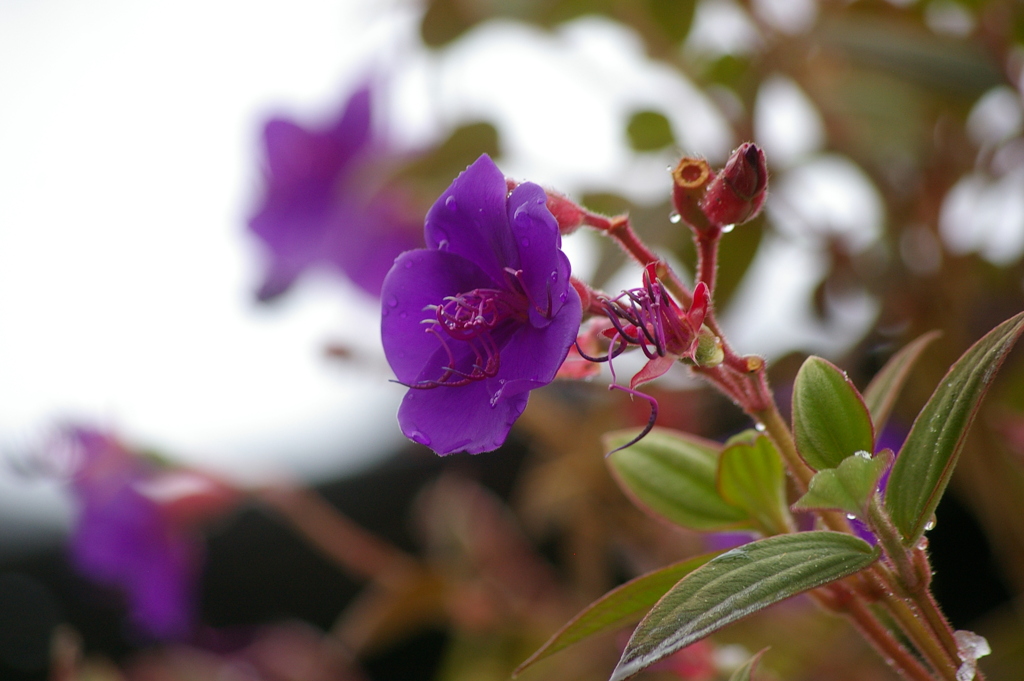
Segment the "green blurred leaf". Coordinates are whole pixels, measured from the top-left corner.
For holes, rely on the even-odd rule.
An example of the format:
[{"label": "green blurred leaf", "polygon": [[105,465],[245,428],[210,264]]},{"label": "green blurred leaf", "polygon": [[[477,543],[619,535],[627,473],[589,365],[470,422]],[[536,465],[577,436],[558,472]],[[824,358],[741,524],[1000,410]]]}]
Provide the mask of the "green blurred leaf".
[{"label": "green blurred leaf", "polygon": [[748,441],[732,439],[720,455],[717,476],[718,491],[725,501],[746,511],[760,530],[768,535],[784,533],[792,528],[791,520],[786,506],[785,489],[785,471],[779,454],[768,438],[751,430],[755,435]]},{"label": "green blurred leaf", "polygon": [[872,419],[876,434],[880,434],[886,423],[900,391],[903,386],[910,371],[927,345],[941,334],[937,331],[931,331],[919,337],[894,354],[874,377],[863,393],[864,400]]},{"label": "green blurred leaf", "polygon": [[696,0],[647,0],[647,6],[654,23],[671,43],[678,44],[685,39],[691,27],[696,5]]},{"label": "green blurred leaf", "polygon": [[632,148],[637,151],[653,151],[661,149],[675,143],[670,123],[664,115],[658,112],[646,110],[633,113],[627,125],[627,135]]},{"label": "green blurred leaf", "polygon": [[827,531],[813,531],[771,537],[753,542],[724,553],[686,576],[658,602],[636,628],[610,680],[621,681],[655,662],[745,616],[792,596],[842,578],[864,569],[877,559],[878,553],[861,539],[842,533]]},{"label": "green blurred leaf", "polygon": [[939,36],[915,22],[881,21],[855,17],[849,13],[834,15],[831,20],[823,23],[819,31],[819,38],[827,48],[838,49],[855,65],[876,69],[909,83],[940,93],[973,100],[991,88],[1004,83],[1004,79],[992,55],[984,50],[979,42]]},{"label": "green blurred leaf", "polygon": [[588,606],[557,632],[539,649],[515,670],[513,678],[538,661],[591,636],[623,626],[639,619],[671,588],[683,577],[723,552],[719,551],[688,559],[651,572],[636,578],[612,590]]},{"label": "green blurred leaf", "polygon": [[457,175],[463,171],[482,154],[486,153],[494,158],[500,155],[499,135],[497,129],[489,122],[472,122],[456,128],[445,141],[414,160],[399,171],[397,178],[407,187],[415,187],[417,194],[430,204],[447,188]]},{"label": "green blurred leaf", "polygon": [[425,45],[432,48],[437,48],[445,45],[453,41],[478,22],[466,10],[465,3],[455,0],[431,0],[428,5],[421,21],[420,31],[422,39]]},{"label": "green blurred leaf", "polygon": [[814,470],[836,467],[847,457],[858,451],[872,452],[874,437],[870,416],[861,396],[845,374],[829,362],[819,357],[811,356],[801,366],[795,381],[792,403],[793,430],[799,453]]},{"label": "green blurred leaf", "polygon": [[916,419],[895,463],[888,483],[885,502],[886,507],[908,546],[915,545],[923,533],[925,525],[934,512],[945,490],[964,444],[967,432],[996,373],[1024,329],[1024,313],[1020,313],[999,325],[974,344],[954,364],[936,389]]},{"label": "green blurred leaf", "polygon": [[893,460],[892,452],[887,449],[872,458],[866,452],[858,453],[848,457],[836,468],[822,470],[815,474],[810,483],[808,491],[792,506],[793,510],[838,510],[864,519],[866,504],[876,490],[880,479]]},{"label": "green blurred leaf", "polygon": [[733,673],[729,681],[753,681],[753,671],[768,648],[766,647],[761,650],[753,656]]},{"label": "green blurred leaf", "polygon": [[722,238],[719,253],[719,264],[715,287],[715,308],[720,312],[727,307],[758,251],[764,232],[765,214],[763,213],[752,221],[741,226]]},{"label": "green blurred leaf", "polygon": [[[715,477],[719,451],[717,444],[685,433],[661,428],[656,428],[639,442],[608,456],[607,461],[619,485],[641,509],[690,529],[709,531],[738,527],[748,523],[748,516],[743,510],[729,504],[720,497],[716,488]],[[605,451],[612,451],[636,437],[641,429],[630,429],[606,434],[604,438]]]}]

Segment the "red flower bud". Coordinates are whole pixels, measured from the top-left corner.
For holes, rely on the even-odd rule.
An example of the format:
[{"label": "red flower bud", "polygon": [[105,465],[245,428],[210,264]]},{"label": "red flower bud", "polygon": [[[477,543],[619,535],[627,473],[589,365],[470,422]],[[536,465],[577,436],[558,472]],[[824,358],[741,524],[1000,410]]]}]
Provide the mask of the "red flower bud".
[{"label": "red flower bud", "polygon": [[723,170],[712,180],[700,204],[704,214],[712,225],[719,227],[744,223],[753,218],[761,211],[766,195],[768,176],[764,152],[752,143],[744,143],[734,151]]},{"label": "red flower bud", "polygon": [[673,182],[673,202],[676,213],[686,224],[696,231],[705,231],[711,227],[700,205],[706,191],[714,176],[710,167],[704,159],[684,157],[672,172]]},{"label": "red flower bud", "polygon": [[544,189],[547,197],[546,206],[555,218],[561,234],[566,235],[570,234],[583,224],[585,213],[582,208],[563,195],[550,189]]}]

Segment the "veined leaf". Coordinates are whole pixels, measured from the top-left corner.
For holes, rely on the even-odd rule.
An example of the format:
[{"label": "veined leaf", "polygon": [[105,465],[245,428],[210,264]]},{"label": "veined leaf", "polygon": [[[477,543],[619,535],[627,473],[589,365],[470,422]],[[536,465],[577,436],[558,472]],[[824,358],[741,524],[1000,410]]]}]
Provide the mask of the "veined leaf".
[{"label": "veined leaf", "polygon": [[905,382],[910,371],[925,348],[935,339],[942,334],[938,331],[932,331],[922,335],[905,346],[893,355],[871,381],[863,393],[864,400],[872,419],[876,435],[884,428],[897,397]]},{"label": "veined leaf", "polygon": [[588,637],[617,628],[639,619],[673,586],[683,577],[723,552],[719,551],[688,559],[651,572],[636,578],[612,590],[588,606],[557,632],[549,640],[514,671],[513,678],[535,663]]},{"label": "veined leaf", "polygon": [[[748,515],[741,509],[727,503],[718,493],[715,482],[719,451],[718,444],[682,432],[656,427],[643,439],[627,448],[612,453],[606,460],[620,485],[638,507],[686,528],[707,531],[738,527],[748,524]],[[607,434],[604,439],[606,451],[612,451],[636,437],[640,429],[628,429]]]},{"label": "veined leaf", "polygon": [[804,362],[797,374],[792,401],[793,429],[798,451],[807,463],[816,470],[836,467],[847,457],[858,451],[872,451],[874,442],[874,435],[871,419],[862,397],[844,373],[829,362],[819,357],[811,356]]},{"label": "veined leaf", "polygon": [[967,432],[995,374],[1024,330],[1024,313],[1020,313],[996,327],[973,345],[953,364],[916,419],[897,458],[888,482],[885,503],[894,523],[901,533],[907,546],[913,546],[921,537],[928,520],[934,512],[945,490],[964,444]]},{"label": "veined leaf", "polygon": [[793,506],[793,510],[810,510],[815,509],[843,511],[863,519],[867,502],[876,491],[879,480],[893,460],[892,450],[887,449],[872,458],[866,453],[858,453],[847,458],[836,469],[827,469],[817,472],[810,482],[808,491]]},{"label": "veined leaf", "polygon": [[789,597],[823,585],[862,570],[877,559],[878,553],[862,540],[851,535],[829,531],[811,531],[765,538],[726,552],[686,576],[658,602],[636,628],[610,680],[619,681],[629,677],[655,662],[743,617]]},{"label": "veined leaf", "polygon": [[721,454],[717,474],[718,489],[724,501],[747,511],[756,526],[768,535],[785,533],[793,528],[787,507],[785,495],[785,471],[779,454],[768,438],[753,431],[754,437],[747,441],[732,438]]}]

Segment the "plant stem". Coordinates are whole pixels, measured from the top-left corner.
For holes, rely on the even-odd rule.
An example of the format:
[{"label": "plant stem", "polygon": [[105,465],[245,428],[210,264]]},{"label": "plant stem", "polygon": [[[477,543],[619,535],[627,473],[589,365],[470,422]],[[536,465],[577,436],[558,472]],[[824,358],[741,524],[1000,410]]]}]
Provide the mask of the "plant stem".
[{"label": "plant stem", "polygon": [[913,607],[898,593],[893,583],[892,574],[881,564],[876,564],[869,573],[869,579],[873,577],[882,596],[882,603],[908,638],[943,679],[955,681],[957,668],[959,663],[955,653],[951,656],[933,631],[919,615],[918,609]]},{"label": "plant stem", "polygon": [[840,585],[835,585],[831,588],[837,595],[836,604],[831,604],[823,600],[819,594],[812,593],[820,603],[830,610],[836,610],[847,615],[865,638],[901,676],[910,681],[935,681],[934,677],[907,648],[903,646],[877,618],[867,605],[856,596]]}]

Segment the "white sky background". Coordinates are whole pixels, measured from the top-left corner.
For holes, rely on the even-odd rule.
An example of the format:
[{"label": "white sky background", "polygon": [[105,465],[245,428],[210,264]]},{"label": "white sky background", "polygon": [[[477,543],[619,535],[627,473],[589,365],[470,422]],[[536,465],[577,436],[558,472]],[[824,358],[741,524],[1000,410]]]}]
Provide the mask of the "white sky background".
[{"label": "white sky background", "polygon": [[[625,147],[624,122],[636,108],[666,111],[685,150],[721,162],[736,142],[712,106],[678,75],[648,62],[638,41],[619,26],[589,19],[550,35],[509,24],[488,25],[452,50],[433,56],[416,43],[416,14],[407,4],[349,0],[280,2],[171,0],[1,0],[0,5],[0,446],[30,441],[59,419],[72,417],[114,429],[130,440],[250,481],[280,470],[306,478],[323,477],[372,459],[402,442],[394,416],[403,388],[393,385],[379,349],[376,303],[335,278],[306,277],[274,308],[251,302],[261,271],[258,246],[244,228],[259,182],[259,130],[268,113],[284,113],[309,122],[334,112],[369,66],[392,70],[390,124],[405,141],[425,140],[460,121],[489,117],[500,123],[506,174],[571,191],[617,188],[639,200],[661,200],[670,186],[666,169],[675,153],[634,155]],[[774,350],[852,342],[873,314],[869,305],[831,331],[790,325],[787,338],[778,335],[779,319],[801,305],[820,268],[804,243],[801,261],[788,260],[782,242],[772,242],[772,267],[756,265],[764,278],[737,301],[746,314],[740,350],[766,352],[752,344],[772,334]],[[6,478],[0,465],[0,526],[39,515],[57,495],[50,486]],[[322,346],[337,339],[356,346],[368,359],[355,368],[322,357]],[[816,141],[788,142],[766,128],[766,141],[789,149],[788,165],[815,151]],[[586,245],[569,240],[570,255],[583,270]]]}]

